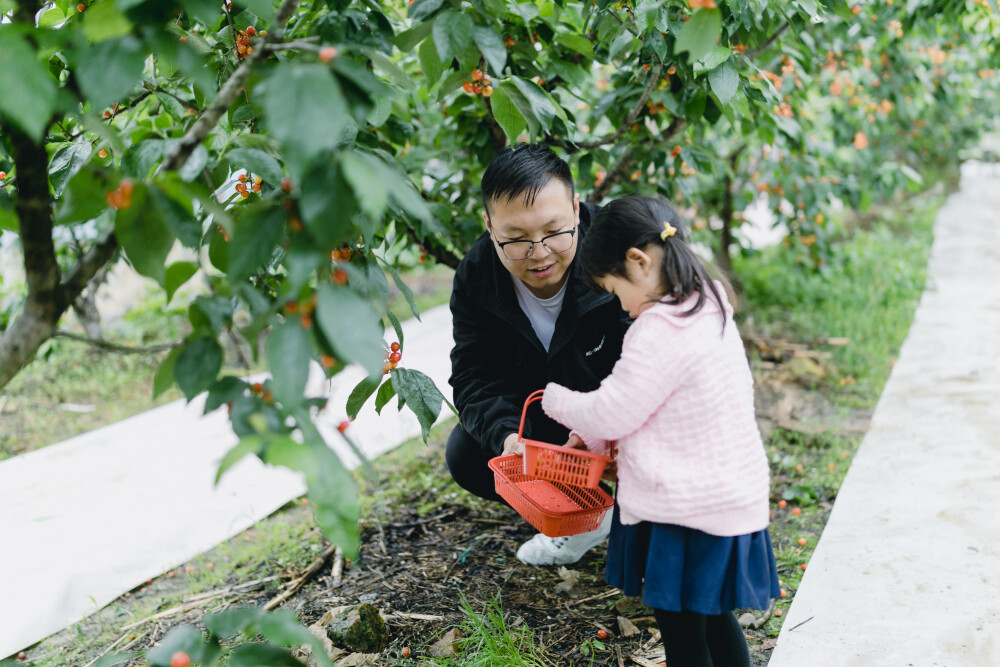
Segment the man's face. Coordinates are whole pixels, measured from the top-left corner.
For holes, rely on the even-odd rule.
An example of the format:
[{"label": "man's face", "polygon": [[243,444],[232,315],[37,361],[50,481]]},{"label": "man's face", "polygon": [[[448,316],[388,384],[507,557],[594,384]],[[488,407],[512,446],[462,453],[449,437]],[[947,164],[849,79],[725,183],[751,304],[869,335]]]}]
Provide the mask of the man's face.
[{"label": "man's face", "polygon": [[509,259],[498,244],[510,241],[540,241],[546,236],[576,229],[579,223],[579,194],[574,194],[571,199],[568,187],[559,179],[553,179],[538,192],[533,204],[526,205],[522,196],[516,196],[508,201],[490,201],[489,213],[483,212],[484,222],[494,241],[494,249],[503,264],[512,275],[518,278],[539,298],[549,298],[555,295],[564,283],[578,247],[578,234],[573,234],[569,249],[561,253],[553,253],[542,244],[534,244],[530,257],[519,261]]}]

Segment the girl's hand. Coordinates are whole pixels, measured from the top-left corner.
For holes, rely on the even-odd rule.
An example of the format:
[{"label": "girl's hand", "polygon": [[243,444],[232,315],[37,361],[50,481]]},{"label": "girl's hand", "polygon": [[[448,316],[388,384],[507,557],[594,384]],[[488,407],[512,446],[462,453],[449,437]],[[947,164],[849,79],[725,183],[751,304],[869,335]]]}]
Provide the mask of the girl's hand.
[{"label": "girl's hand", "polygon": [[567,447],[586,450],[587,448],[583,440],[579,436],[574,433],[570,435],[568,441],[563,445]]},{"label": "girl's hand", "polygon": [[617,481],[617,464],[615,460],[611,460],[605,467],[604,471],[602,475],[602,480],[613,483]]}]

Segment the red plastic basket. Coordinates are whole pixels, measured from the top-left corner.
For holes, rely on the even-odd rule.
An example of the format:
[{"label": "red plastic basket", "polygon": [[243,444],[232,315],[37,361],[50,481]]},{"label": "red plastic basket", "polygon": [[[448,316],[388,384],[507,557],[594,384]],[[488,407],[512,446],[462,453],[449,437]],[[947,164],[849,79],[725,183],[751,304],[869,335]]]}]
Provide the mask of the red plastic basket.
[{"label": "red plastic basket", "polygon": [[542,479],[524,473],[522,459],[519,455],[494,457],[489,462],[489,467],[495,472],[495,490],[523,517],[540,532],[550,537],[568,536],[591,531],[599,527],[607,510],[613,506],[613,498],[602,489],[590,489]]},{"label": "red plastic basket", "polygon": [[523,407],[518,433],[518,439],[524,446],[524,473],[544,480],[591,489],[598,488],[601,477],[607,464],[613,460],[611,457],[590,452],[585,450],[566,447],[524,438],[523,433],[527,409],[530,404],[541,399],[544,391],[539,389],[528,396]]}]

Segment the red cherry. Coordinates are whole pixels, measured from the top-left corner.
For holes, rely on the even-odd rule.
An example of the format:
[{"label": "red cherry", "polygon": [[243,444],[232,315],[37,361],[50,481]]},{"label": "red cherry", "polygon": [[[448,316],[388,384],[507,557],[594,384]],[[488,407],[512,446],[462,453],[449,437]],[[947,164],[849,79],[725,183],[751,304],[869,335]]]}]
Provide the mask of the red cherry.
[{"label": "red cherry", "polygon": [[397,342],[393,342],[390,346],[390,350],[393,352],[397,352],[400,351],[400,344]]},{"label": "red cherry", "polygon": [[26,654],[23,650],[16,655],[17,659],[22,661],[27,659],[26,658]]},{"label": "red cherry", "polygon": [[607,636],[607,632],[603,629],[598,629],[597,633],[596,633],[598,638],[604,640]]},{"label": "red cherry", "polygon": [[319,60],[324,63],[327,63],[331,60],[336,57],[338,52],[336,48],[331,46],[328,46],[321,49],[319,53]]},{"label": "red cherry", "polygon": [[0,171],[0,181],[6,179],[7,173],[3,171]]},{"label": "red cherry", "polygon": [[77,8],[78,12],[81,13],[85,11],[87,7],[85,3],[78,3]]},{"label": "red cherry", "polygon": [[189,667],[191,660],[187,653],[179,651],[172,655],[171,660],[171,667]]},{"label": "red cherry", "polygon": [[350,426],[352,422],[346,420],[337,425],[337,429],[340,433],[344,433]]},{"label": "red cherry", "polygon": [[463,89],[466,93],[470,94],[474,94],[474,85],[472,82],[468,81],[463,84]]},{"label": "red cherry", "polygon": [[480,81],[484,78],[484,73],[478,69],[474,69],[471,73],[471,78],[475,81]]},{"label": "red cherry", "polygon": [[407,658],[411,656],[411,651],[410,647],[404,647],[401,651],[401,655],[403,658]]},{"label": "red cherry", "polygon": [[396,352],[392,352],[392,353],[389,357],[389,361],[394,364],[399,362],[401,359],[401,353],[397,351]]},{"label": "red cherry", "polygon": [[251,26],[249,26],[246,30],[246,35],[251,36],[251,37],[256,35],[256,31],[255,27]]},{"label": "red cherry", "polygon": [[290,179],[286,177],[282,181],[281,186],[282,190],[286,193],[290,193],[292,190],[292,183]]},{"label": "red cherry", "polygon": [[342,285],[347,283],[349,279],[347,273],[343,270],[338,268],[332,272],[332,279],[334,283]]}]

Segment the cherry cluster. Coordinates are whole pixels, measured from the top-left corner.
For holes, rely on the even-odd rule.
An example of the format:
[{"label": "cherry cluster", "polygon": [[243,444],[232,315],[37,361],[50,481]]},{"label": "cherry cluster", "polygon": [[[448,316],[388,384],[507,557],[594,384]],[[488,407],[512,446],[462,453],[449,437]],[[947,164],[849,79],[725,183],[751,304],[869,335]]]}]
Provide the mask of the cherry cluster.
[{"label": "cherry cluster", "polygon": [[[246,183],[249,177],[245,174],[241,174],[238,178],[239,182],[235,186],[236,191],[244,198],[250,197]],[[261,192],[262,177],[258,176],[253,176],[251,182],[253,191],[257,193]]]},{"label": "cherry cluster", "polygon": [[386,360],[383,367],[383,374],[387,373],[391,370],[395,369],[400,361],[402,356],[400,343],[394,342],[390,345],[390,349],[386,353]]},{"label": "cherry cluster", "polygon": [[[257,35],[256,27],[250,26],[244,31],[237,31],[236,48],[236,57],[241,60],[254,53],[254,47],[250,45],[250,38]],[[266,35],[266,31],[261,31],[260,36],[262,37]]]},{"label": "cherry cluster", "polygon": [[466,93],[474,95],[482,94],[486,98],[492,95],[493,91],[489,75],[478,69],[474,69],[470,75],[471,81],[466,81],[463,85],[463,89]]}]

